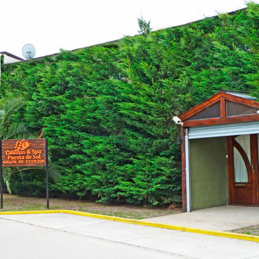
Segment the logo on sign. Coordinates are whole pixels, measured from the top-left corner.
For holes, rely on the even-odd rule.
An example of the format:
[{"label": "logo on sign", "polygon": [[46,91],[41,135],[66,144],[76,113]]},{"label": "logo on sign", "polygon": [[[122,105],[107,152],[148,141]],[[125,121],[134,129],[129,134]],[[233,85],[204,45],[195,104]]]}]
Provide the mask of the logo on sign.
[{"label": "logo on sign", "polygon": [[29,141],[25,140],[18,140],[15,145],[14,150],[15,151],[22,151],[28,149],[30,146],[31,145]]}]

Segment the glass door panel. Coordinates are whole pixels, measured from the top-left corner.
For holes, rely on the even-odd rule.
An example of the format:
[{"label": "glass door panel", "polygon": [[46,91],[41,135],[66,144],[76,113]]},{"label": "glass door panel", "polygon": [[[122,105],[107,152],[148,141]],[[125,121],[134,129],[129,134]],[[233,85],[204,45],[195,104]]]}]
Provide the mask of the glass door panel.
[{"label": "glass door panel", "polygon": [[[243,158],[239,151],[235,146],[234,151],[234,172],[235,182],[238,183],[247,183],[248,181],[248,174],[246,165],[244,161],[244,156]],[[250,140],[250,135],[242,135],[235,138],[235,141],[240,145],[244,152],[246,157],[248,158],[249,164],[251,164],[251,159]]]},{"label": "glass door panel", "polygon": [[246,167],[243,159],[239,152],[235,149],[234,150],[234,163],[235,181],[237,183],[247,183],[248,181],[248,176]]}]

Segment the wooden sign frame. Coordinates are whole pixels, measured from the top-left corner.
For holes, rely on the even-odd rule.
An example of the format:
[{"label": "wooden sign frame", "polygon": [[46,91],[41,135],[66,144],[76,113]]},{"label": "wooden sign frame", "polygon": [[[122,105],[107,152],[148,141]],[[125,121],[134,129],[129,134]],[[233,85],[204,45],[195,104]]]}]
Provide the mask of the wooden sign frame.
[{"label": "wooden sign frame", "polygon": [[0,174],[1,182],[0,180],[1,190],[1,209],[3,209],[3,167],[18,167],[23,166],[30,167],[45,166],[46,172],[46,189],[47,209],[49,209],[49,198],[48,175],[48,144],[47,139],[10,139],[6,140],[1,140],[0,143],[1,156],[0,157]]}]

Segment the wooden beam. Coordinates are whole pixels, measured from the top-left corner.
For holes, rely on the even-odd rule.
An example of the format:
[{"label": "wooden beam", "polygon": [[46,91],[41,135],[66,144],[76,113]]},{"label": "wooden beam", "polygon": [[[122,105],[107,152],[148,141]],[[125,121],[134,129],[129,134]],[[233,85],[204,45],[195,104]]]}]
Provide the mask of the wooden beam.
[{"label": "wooden beam", "polygon": [[220,99],[220,117],[222,118],[226,117],[226,99],[222,97]]},{"label": "wooden beam", "polygon": [[178,117],[183,121],[193,116],[193,115],[198,113],[220,100],[222,93],[218,93],[204,102],[198,105],[197,105],[186,112],[180,116]]},{"label": "wooden beam", "polygon": [[234,157],[233,150],[233,137],[227,137],[227,153],[228,157],[227,159],[228,177],[228,182],[229,204],[234,204],[234,193],[234,163],[233,161]]},{"label": "wooden beam", "polygon": [[238,123],[254,121],[259,121],[259,114],[253,114],[251,115],[235,116],[219,118],[204,119],[188,121],[184,121],[183,123],[183,127],[189,127],[206,126],[224,124]]},{"label": "wooden beam", "polygon": [[258,139],[257,134],[252,134],[250,135],[251,149],[251,157],[252,173],[253,194],[253,204],[259,204],[258,187],[258,149]]}]

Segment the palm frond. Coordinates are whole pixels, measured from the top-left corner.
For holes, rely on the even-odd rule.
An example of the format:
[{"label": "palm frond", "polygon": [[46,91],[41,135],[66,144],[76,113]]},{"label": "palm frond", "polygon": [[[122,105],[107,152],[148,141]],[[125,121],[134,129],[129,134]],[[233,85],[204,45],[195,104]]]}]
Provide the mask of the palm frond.
[{"label": "palm frond", "polygon": [[23,98],[13,98],[5,101],[1,101],[0,104],[0,110],[2,110],[2,116],[0,122],[0,126],[2,127],[6,127],[11,123],[12,115],[16,113],[23,105],[24,107],[24,102]]},{"label": "palm frond", "polygon": [[[12,123],[7,129],[2,132],[2,138],[5,139],[11,139],[16,138],[20,135],[28,134],[28,131],[26,125],[23,123]],[[1,129],[0,131],[1,133]]]},{"label": "palm frond", "polygon": [[10,181],[13,170],[14,169],[6,167],[4,168],[3,169],[3,179],[4,183],[6,186],[8,193],[11,194]]}]

